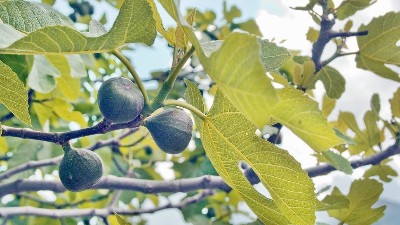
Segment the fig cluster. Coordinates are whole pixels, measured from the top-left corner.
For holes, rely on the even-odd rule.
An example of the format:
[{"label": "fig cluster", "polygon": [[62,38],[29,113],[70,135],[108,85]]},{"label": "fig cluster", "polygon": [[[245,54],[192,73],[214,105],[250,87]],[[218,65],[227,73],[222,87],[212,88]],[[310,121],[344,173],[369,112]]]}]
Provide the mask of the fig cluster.
[{"label": "fig cluster", "polygon": [[102,176],[103,172],[103,166],[102,162],[100,158],[96,153],[89,150],[83,149],[77,149],[70,146],[63,146],[64,151],[64,155],[62,160],[59,166],[59,176],[62,183],[68,190],[76,192],[85,190],[90,188],[99,181]]},{"label": "fig cluster", "polygon": [[[101,112],[105,119],[113,123],[125,123],[133,120],[142,113],[144,106],[144,98],[142,94],[135,84],[128,79],[119,77],[117,78],[112,78],[104,82],[101,86],[98,93],[98,104]],[[175,108],[169,108],[158,114],[153,115],[146,119],[144,124],[148,129],[154,140],[161,150],[171,154],[177,154],[183,151],[188,145],[192,135],[192,131],[193,123],[189,115],[182,110]]]}]

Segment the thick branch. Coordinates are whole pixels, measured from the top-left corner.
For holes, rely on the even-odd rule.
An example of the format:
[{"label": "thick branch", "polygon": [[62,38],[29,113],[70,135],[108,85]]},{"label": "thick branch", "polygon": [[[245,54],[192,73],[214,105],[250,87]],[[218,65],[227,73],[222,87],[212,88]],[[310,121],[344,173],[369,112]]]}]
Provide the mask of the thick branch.
[{"label": "thick branch", "polygon": [[321,26],[319,34],[317,41],[313,44],[312,51],[312,60],[315,65],[315,74],[319,71],[332,60],[342,55],[339,54],[334,55],[329,59],[331,60],[323,61],[322,62],[321,57],[326,46],[330,41],[332,39],[338,37],[347,38],[345,37],[360,36],[368,35],[368,31],[352,32],[336,32],[331,29],[335,23],[335,18],[329,19],[331,12],[328,10],[327,1],[325,0],[320,1],[320,2],[323,10],[323,14],[321,17]]},{"label": "thick branch", "polygon": [[[131,178],[124,178],[112,176],[104,176],[92,189],[104,189],[129,190],[155,194],[158,193],[165,193],[188,192],[203,189],[219,189],[225,191],[229,191],[232,189],[218,176],[203,176],[195,178],[181,179],[170,181],[160,181]],[[0,185],[0,197],[9,194],[17,193],[25,191],[31,191],[48,190],[56,192],[62,192],[67,191],[59,181],[42,181],[18,180],[7,184]],[[383,160],[387,158],[400,153],[400,146],[394,145],[382,152],[372,156],[358,160],[351,161],[351,164],[354,169],[366,165],[374,165],[378,164]],[[313,167],[306,170],[310,177],[320,176],[336,170],[331,164],[324,165]],[[252,185],[261,182],[253,170],[249,169],[245,173]]]},{"label": "thick branch", "polygon": [[128,209],[108,208],[98,209],[93,208],[89,209],[45,209],[32,207],[28,206],[20,207],[8,207],[0,208],[0,217],[9,218],[7,217],[26,215],[43,216],[57,218],[76,217],[87,216],[94,217],[92,216],[104,217],[116,213],[120,215],[130,215],[130,216],[148,213],[153,213],[164,209],[173,208],[181,209],[191,204],[197,203],[208,196],[213,194],[213,191],[209,190],[205,190],[197,195],[184,199],[176,204],[169,203],[165,205],[153,208],[145,209],[138,209],[134,210]]},{"label": "thick branch", "polygon": [[112,131],[127,128],[135,128],[140,126],[141,117],[139,117],[134,120],[130,122],[126,123],[116,124],[111,124],[107,121],[104,120],[96,125],[95,126],[78,130],[65,132],[56,132],[54,133],[50,132],[36,131],[31,129],[25,128],[15,128],[3,125],[0,126],[2,131],[1,136],[8,136],[17,137],[25,139],[29,139],[45,141],[54,143],[59,144],[63,144],[73,139],[96,134],[103,134]]},{"label": "thick branch", "polygon": [[[159,193],[165,193],[188,192],[203,189],[220,189],[224,191],[229,191],[230,187],[218,176],[205,176],[194,178],[181,179],[170,181],[160,181],[118,177],[112,176],[105,176],[91,189],[104,189],[125,190],[138,191],[144,193],[154,194]],[[54,181],[40,180],[42,181],[26,180],[20,179],[6,184],[0,185],[0,197],[9,194],[18,193],[28,191],[50,190],[56,192],[62,192],[67,191],[60,181]]]}]

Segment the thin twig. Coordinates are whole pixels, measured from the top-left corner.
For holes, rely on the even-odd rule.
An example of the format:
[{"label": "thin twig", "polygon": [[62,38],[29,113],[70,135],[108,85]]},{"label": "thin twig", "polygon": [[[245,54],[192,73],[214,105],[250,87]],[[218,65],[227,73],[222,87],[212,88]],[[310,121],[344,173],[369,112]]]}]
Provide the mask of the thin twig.
[{"label": "thin twig", "polygon": [[55,218],[76,217],[84,217],[86,216],[91,217],[96,216],[104,218],[112,214],[116,213],[120,215],[130,215],[130,216],[156,212],[162,210],[172,208],[181,209],[191,204],[194,204],[215,193],[211,190],[205,190],[200,193],[192,197],[189,197],[177,203],[169,203],[162,206],[152,208],[144,209],[138,209],[134,210],[130,209],[106,208],[100,209],[93,208],[87,209],[49,209],[37,208],[29,206],[17,207],[6,207],[0,208],[0,216],[4,218],[8,218],[16,215],[23,216],[33,215],[36,216],[42,216]]}]

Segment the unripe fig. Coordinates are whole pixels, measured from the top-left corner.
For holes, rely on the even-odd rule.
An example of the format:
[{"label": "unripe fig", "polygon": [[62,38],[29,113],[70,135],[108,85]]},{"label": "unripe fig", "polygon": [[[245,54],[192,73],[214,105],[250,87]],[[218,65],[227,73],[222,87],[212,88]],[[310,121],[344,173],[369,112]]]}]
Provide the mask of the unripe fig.
[{"label": "unripe fig", "polygon": [[175,108],[169,108],[156,115],[150,117],[145,121],[145,125],[150,132],[154,140],[160,149],[167,153],[172,154],[177,154],[182,152],[188,145],[192,135],[192,131],[193,123],[190,117],[182,110]]},{"label": "unripe fig", "polygon": [[134,119],[142,112],[144,104],[144,97],[140,91],[133,82],[125,78],[119,77],[117,78],[112,78],[104,82],[100,87],[98,94],[98,104],[101,112],[104,117],[108,120],[114,123],[123,123],[131,121]]},{"label": "unripe fig", "polygon": [[90,188],[99,181],[100,178],[102,177],[103,171],[102,161],[96,153],[89,150],[83,149],[78,149],[68,146],[63,146],[65,153],[63,158],[59,166],[59,176],[61,181],[65,188],[71,191],[82,191]]}]

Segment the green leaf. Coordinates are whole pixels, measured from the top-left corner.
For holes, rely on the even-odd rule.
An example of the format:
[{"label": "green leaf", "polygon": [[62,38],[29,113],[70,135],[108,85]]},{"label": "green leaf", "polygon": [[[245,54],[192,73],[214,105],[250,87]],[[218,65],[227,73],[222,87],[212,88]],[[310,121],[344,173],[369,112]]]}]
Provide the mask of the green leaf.
[{"label": "green leaf", "polygon": [[174,33],[173,32],[169,32],[166,30],[165,29],[163,25],[162,20],[159,14],[155,3],[154,0],[147,0],[151,8],[153,13],[153,17],[155,21],[156,29],[168,42],[169,44],[174,45],[175,43],[174,37]]},{"label": "green leaf", "polygon": [[84,62],[81,56],[79,55],[72,54],[70,55],[66,55],[65,57],[67,58],[70,69],[71,77],[75,78],[79,78],[86,77],[87,74]]},{"label": "green leaf", "polygon": [[223,7],[223,13],[224,17],[228,23],[234,22],[233,21],[234,19],[241,16],[241,12],[240,9],[235,6],[230,6],[232,7],[228,10],[227,6],[225,1],[224,0]]},{"label": "green leaf", "polygon": [[[204,52],[192,29],[178,12],[174,4],[173,0],[159,0],[167,11],[176,21],[182,25],[189,39],[195,48],[198,56],[205,70],[218,85],[224,94],[240,112],[244,114],[252,123],[258,127],[262,127],[267,123],[271,116],[279,122],[283,123],[309,144],[310,146],[318,151],[323,151],[333,146],[341,143],[340,139],[336,137],[333,131],[327,124],[326,120],[318,108],[318,104],[307,97],[294,91],[280,91],[281,103],[274,107],[278,99],[274,88],[271,83],[271,81],[265,74],[265,70],[259,59],[255,60],[259,57],[260,49],[259,44],[256,37],[240,33],[234,33],[230,35],[216,51],[212,53],[210,57]],[[292,119],[296,116],[296,120]]]},{"label": "green leaf", "polygon": [[345,80],[343,76],[335,69],[329,66],[325,66],[318,72],[315,78],[317,80],[321,80],[326,90],[326,93],[330,98],[339,99],[345,90]]},{"label": "green leaf", "polygon": [[118,224],[119,222],[119,225],[132,225],[132,224],[128,222],[125,218],[116,213],[115,214]]},{"label": "green leaf", "polygon": [[0,42],[0,52],[4,53],[13,54],[66,54],[75,53],[84,54],[98,52],[109,52],[122,46],[127,43],[141,42],[150,45],[153,43],[156,35],[156,27],[151,8],[146,0],[126,0],[121,8],[121,10],[113,26],[108,33],[100,23],[96,21],[91,21],[89,28],[89,32],[82,33],[67,25],[47,26],[27,34],[18,33],[16,30],[12,31],[9,26],[4,25],[0,26],[0,35],[9,32],[13,32],[4,41]]},{"label": "green leaf", "polygon": [[396,117],[400,118],[400,88],[398,88],[391,99],[389,99],[391,106],[392,115]]},{"label": "green leaf", "polygon": [[28,104],[28,99],[27,92],[23,84],[19,79],[17,75],[13,70],[1,61],[0,60],[0,103],[4,104],[15,116],[26,124],[31,126],[31,121],[29,113]]},{"label": "green leaf", "polygon": [[41,55],[35,55],[34,57],[34,61],[30,72],[28,76],[28,84],[32,89],[41,93],[48,93],[52,91],[56,86],[56,78],[60,77],[60,71],[50,63],[46,57]]},{"label": "green leaf", "polygon": [[264,126],[267,122],[270,110],[270,107],[276,103],[277,99],[275,91],[269,79],[265,74],[265,70],[259,59],[258,61],[260,49],[256,37],[245,34],[237,33],[233,33],[227,38],[219,49],[211,54],[204,67],[207,72],[219,87],[235,106],[254,124],[258,127]]},{"label": "green leaf", "polygon": [[324,156],[336,169],[341,171],[347,174],[351,174],[353,171],[353,169],[350,163],[347,159],[340,155],[330,150],[322,152],[322,153]]},{"label": "green leaf", "polygon": [[328,195],[321,201],[317,201],[317,211],[325,211],[335,209],[348,208],[350,202],[347,198],[347,197],[342,194],[338,191],[336,187],[335,188],[330,195]]},{"label": "green leaf", "polygon": [[0,60],[5,64],[11,68],[17,75],[20,80],[21,80],[23,84],[27,84],[26,83],[27,78],[32,66],[34,57],[33,56],[23,55],[0,55]]},{"label": "green leaf", "polygon": [[311,27],[310,27],[306,35],[307,40],[311,42],[312,43],[316,42],[318,38],[319,34],[319,31]]},{"label": "green leaf", "polygon": [[385,66],[385,64],[400,66],[400,47],[395,44],[400,40],[400,18],[400,12],[390,12],[382,16],[374,19],[367,25],[360,26],[359,31],[368,30],[368,36],[358,36],[357,40],[359,48],[359,53],[356,58],[357,66],[359,68],[372,71],[378,75],[395,81],[400,81],[400,75],[396,72]]},{"label": "green leaf", "polygon": [[76,100],[80,94],[80,81],[78,78],[74,78],[72,77],[70,67],[68,63],[68,58],[67,60],[66,56],[60,55],[54,55],[50,56],[47,56],[47,59],[52,63],[50,64],[54,65],[61,74],[61,76],[57,78],[57,82],[58,84],[57,86],[65,97],[70,100]]},{"label": "green leaf", "polygon": [[277,69],[285,63],[291,56],[290,52],[285,48],[277,46],[276,44],[267,40],[258,39],[258,41],[260,45],[260,57],[261,61],[264,65],[264,66],[267,71],[271,71]]},{"label": "green leaf", "polygon": [[254,19],[249,19],[249,20],[237,24],[238,28],[244,31],[246,31],[257,36],[262,36],[262,34],[259,28],[259,27]]},{"label": "green leaf", "polygon": [[326,119],[322,114],[317,105],[319,104],[300,91],[292,88],[279,89],[278,93],[280,100],[278,104],[271,110],[272,118],[281,123],[292,131],[301,138],[312,148],[316,151],[321,152],[327,150],[331,147],[342,143],[342,140],[336,136],[333,129],[328,126]]},{"label": "green leaf", "polygon": [[337,18],[341,20],[345,19],[355,14],[356,12],[368,7],[376,2],[378,0],[348,0],[341,3],[344,4],[340,7],[338,9],[336,12]]},{"label": "green leaf", "polygon": [[[204,147],[208,156],[218,173],[233,189],[237,191],[249,206],[262,221],[267,224],[314,224],[315,218],[315,200],[313,183],[297,161],[284,150],[277,147],[261,139],[255,135],[256,128],[231,104],[227,98],[223,96],[222,92],[218,91],[212,108],[201,126],[201,136]],[[266,198],[254,189],[240,169],[240,162],[245,162],[253,169],[260,179],[262,183],[268,190],[273,200]]]},{"label": "green leaf", "polygon": [[[371,107],[372,111],[377,115],[375,116],[378,116],[380,111],[380,98],[378,94],[374,93],[372,97],[371,98]],[[399,99],[400,102],[400,97]],[[400,96],[400,94],[398,95]]]},{"label": "green leaf", "polygon": [[[186,79],[184,81],[187,87],[185,93],[184,92],[185,99],[187,102],[202,112],[206,112],[206,107],[205,107],[203,98],[196,84]],[[197,115],[193,114],[193,116],[195,120],[195,123],[198,127],[201,123],[201,120]]]},{"label": "green leaf", "polygon": [[38,3],[29,2],[25,1],[2,1],[0,4],[0,18],[3,22],[12,26],[16,29],[22,32],[29,33],[44,27],[48,26],[63,25],[68,25],[59,15],[54,12],[48,10]]},{"label": "green leaf", "polygon": [[387,182],[391,182],[392,180],[391,176],[392,177],[397,177],[398,175],[398,173],[390,166],[383,163],[379,163],[381,164],[375,165],[370,168],[364,173],[364,177],[367,178],[373,177],[374,176],[378,176],[382,181]]},{"label": "green leaf", "polygon": [[325,94],[323,97],[322,104],[322,112],[325,117],[328,117],[334,108],[336,104],[336,100],[329,97]]},{"label": "green leaf", "polygon": [[350,188],[349,194],[347,196],[350,202],[348,207],[343,209],[335,210],[329,210],[328,213],[331,216],[338,219],[338,220],[350,225],[365,225],[372,224],[382,217],[386,206],[382,206],[378,208],[372,208],[372,205],[375,204],[383,190],[383,185],[375,180],[369,179],[364,179],[362,180],[357,180],[353,182]]}]

